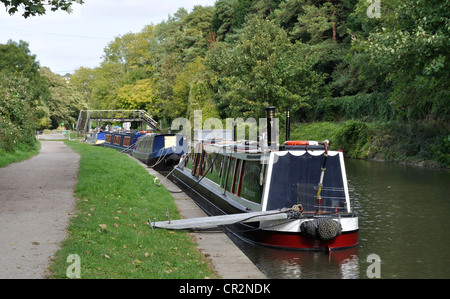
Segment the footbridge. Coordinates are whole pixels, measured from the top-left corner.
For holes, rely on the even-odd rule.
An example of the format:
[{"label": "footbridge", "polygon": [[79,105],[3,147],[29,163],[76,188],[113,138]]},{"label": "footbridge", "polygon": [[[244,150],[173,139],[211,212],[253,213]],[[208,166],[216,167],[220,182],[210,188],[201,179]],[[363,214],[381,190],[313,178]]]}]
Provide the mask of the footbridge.
[{"label": "footbridge", "polygon": [[92,122],[141,122],[142,129],[144,128],[144,124],[147,124],[151,129],[156,130],[159,123],[153,119],[145,110],[81,110],[79,116],[76,129],[77,135],[79,134],[83,135],[89,132],[89,123]]}]

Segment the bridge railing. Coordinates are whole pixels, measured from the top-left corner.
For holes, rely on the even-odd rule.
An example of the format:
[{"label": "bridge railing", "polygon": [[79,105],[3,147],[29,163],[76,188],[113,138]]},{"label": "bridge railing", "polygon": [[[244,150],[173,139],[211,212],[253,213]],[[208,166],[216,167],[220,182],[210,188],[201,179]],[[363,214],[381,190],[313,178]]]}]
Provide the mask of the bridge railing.
[{"label": "bridge railing", "polygon": [[76,129],[77,135],[82,131],[85,135],[89,128],[89,121],[96,121],[111,122],[115,121],[122,122],[140,121],[145,123],[153,129],[157,129],[158,123],[151,116],[151,115],[144,110],[81,110],[79,116]]}]

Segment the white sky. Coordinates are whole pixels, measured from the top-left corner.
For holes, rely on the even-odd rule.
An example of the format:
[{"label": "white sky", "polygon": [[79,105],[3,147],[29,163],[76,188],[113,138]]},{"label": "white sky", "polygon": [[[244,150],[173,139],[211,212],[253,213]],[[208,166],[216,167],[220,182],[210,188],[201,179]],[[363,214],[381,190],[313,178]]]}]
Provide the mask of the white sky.
[{"label": "white sky", "polygon": [[7,12],[4,5],[0,2],[0,44],[5,44],[11,39],[17,42],[21,40],[28,42],[31,52],[36,55],[40,65],[48,67],[55,73],[62,74],[71,73],[82,66],[92,68],[99,66],[104,47],[116,37],[131,32],[135,33],[141,31],[145,25],[151,24],[155,25],[167,19],[169,15],[173,15],[181,6],[190,12],[195,5],[213,6],[216,0],[85,0],[84,5],[73,4],[74,11],[70,14],[61,11],[55,12],[48,10],[45,16],[30,17],[25,19],[20,11],[11,17]]}]

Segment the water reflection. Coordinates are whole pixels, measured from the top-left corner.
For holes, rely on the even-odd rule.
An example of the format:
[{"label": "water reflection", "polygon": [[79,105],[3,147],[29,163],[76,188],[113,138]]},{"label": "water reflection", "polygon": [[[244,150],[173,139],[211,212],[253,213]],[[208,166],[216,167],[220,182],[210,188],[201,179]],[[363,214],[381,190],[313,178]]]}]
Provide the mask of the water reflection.
[{"label": "water reflection", "polygon": [[339,278],[350,279],[359,278],[359,268],[358,247],[354,247],[349,249],[333,251],[329,254],[325,252],[284,250],[276,249],[255,245],[251,245],[231,235],[230,237],[268,278],[281,279],[279,278],[293,279],[304,278],[302,279],[321,278]]},{"label": "water reflection", "polygon": [[349,184],[354,190],[351,195],[356,210],[359,214],[359,245],[351,249],[333,252],[329,255],[322,252],[302,252],[273,249],[251,245],[235,240],[244,252],[268,278],[367,278],[366,272],[370,264],[366,258],[371,254],[377,254],[381,259],[381,278],[450,278],[450,172],[413,166],[354,160],[347,160],[346,165]]}]

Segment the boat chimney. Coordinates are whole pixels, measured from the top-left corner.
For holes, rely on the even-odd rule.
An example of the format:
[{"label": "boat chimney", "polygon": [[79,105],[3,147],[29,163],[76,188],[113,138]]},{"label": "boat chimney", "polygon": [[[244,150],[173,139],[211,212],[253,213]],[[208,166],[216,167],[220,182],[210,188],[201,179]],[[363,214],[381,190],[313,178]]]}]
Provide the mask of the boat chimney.
[{"label": "boat chimney", "polygon": [[286,141],[289,141],[290,139],[290,110],[288,107],[286,110]]},{"label": "boat chimney", "polygon": [[274,121],[275,115],[275,107],[273,106],[269,106],[271,107],[266,107],[267,127],[267,140],[269,149],[271,147],[273,142],[273,138],[275,135],[276,134],[275,129],[275,125]]}]

